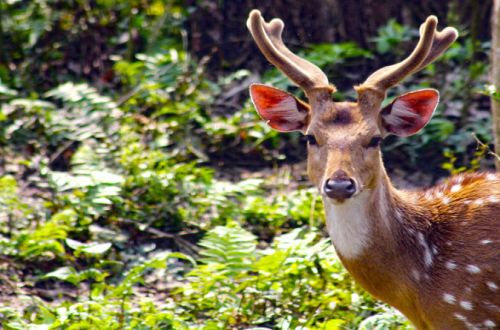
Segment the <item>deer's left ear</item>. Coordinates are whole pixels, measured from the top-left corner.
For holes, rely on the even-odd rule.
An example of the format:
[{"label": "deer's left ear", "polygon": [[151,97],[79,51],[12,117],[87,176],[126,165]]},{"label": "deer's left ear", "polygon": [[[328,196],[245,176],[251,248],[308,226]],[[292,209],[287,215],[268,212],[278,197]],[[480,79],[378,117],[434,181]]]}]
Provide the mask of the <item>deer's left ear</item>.
[{"label": "deer's left ear", "polygon": [[250,87],[250,93],[252,101],[259,115],[265,120],[268,125],[274,129],[282,132],[299,131],[305,132],[309,121],[310,106],[288,93],[276,88],[261,84],[252,84]]},{"label": "deer's left ear", "polygon": [[386,132],[392,134],[403,137],[413,135],[422,129],[430,120],[436,108],[439,101],[439,91],[432,89],[424,89],[405,94],[397,97],[393,102],[385,107],[381,111],[381,123]]}]

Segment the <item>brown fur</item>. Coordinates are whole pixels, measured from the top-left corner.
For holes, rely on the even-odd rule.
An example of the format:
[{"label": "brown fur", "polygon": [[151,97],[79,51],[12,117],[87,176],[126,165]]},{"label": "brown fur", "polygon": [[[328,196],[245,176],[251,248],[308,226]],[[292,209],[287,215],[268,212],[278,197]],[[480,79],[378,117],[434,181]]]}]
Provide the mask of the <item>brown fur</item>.
[{"label": "brown fur", "polygon": [[338,126],[345,126],[350,124],[353,123],[351,112],[349,110],[349,106],[344,107],[346,108],[341,108],[336,111],[335,111],[331,117],[324,120],[324,121],[327,125]]},{"label": "brown fur", "polygon": [[[445,183],[423,192],[407,192],[395,190],[387,181],[378,190],[386,197],[387,207],[393,210],[389,232],[375,215],[372,220],[379,230],[366,254],[355,260],[349,260],[341,256],[343,263],[359,284],[376,297],[399,309],[420,329],[487,329],[484,322],[488,320],[500,326],[500,220],[500,192],[500,178],[484,174],[469,174],[452,178]],[[432,254],[432,265],[425,265],[425,250],[418,240],[421,234]],[[377,214],[380,201],[373,201],[371,214]],[[461,189],[454,193],[449,190],[460,181]],[[445,295],[452,296],[454,301],[450,303],[444,300]],[[487,283],[499,285],[496,291]],[[396,208],[400,215],[400,220],[395,215]],[[443,198],[434,197],[442,192]],[[484,201],[480,206],[476,201]]]},{"label": "brown fur", "polygon": [[[338,171],[344,171],[357,182],[361,190],[371,191],[371,203],[366,206],[374,229],[370,247],[366,249],[366,253],[355,260],[350,260],[339,254],[343,263],[359,284],[376,297],[399,309],[420,329],[486,329],[484,322],[491,321],[500,327],[500,291],[500,178],[492,174],[471,174],[452,177],[442,184],[425,191],[399,191],[392,186],[383,166],[379,148],[365,148],[367,142],[375,135],[383,134],[375,112],[363,111],[358,104],[325,102],[315,106],[321,110],[312,112],[308,133],[315,135],[319,146],[309,146],[308,169],[310,178],[320,189],[324,181]],[[349,106],[353,122],[348,126],[332,126],[323,119],[335,117],[336,112],[343,111]],[[488,288],[487,281],[499,286],[498,291]],[[453,296],[454,303],[445,302],[444,294]],[[389,219],[382,219],[381,209],[387,209]],[[453,269],[446,268],[446,262],[453,262]],[[485,240],[492,240],[487,244],[481,244]],[[481,270],[475,274],[476,267]],[[428,264],[430,255],[432,263]]]}]

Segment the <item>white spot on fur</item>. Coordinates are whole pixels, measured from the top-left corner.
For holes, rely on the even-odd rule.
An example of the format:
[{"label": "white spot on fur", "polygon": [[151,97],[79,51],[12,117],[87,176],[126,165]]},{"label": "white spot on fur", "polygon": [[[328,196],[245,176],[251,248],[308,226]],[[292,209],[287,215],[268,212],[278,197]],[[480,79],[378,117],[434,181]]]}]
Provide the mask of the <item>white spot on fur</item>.
[{"label": "white spot on fur", "polygon": [[473,310],[473,306],[471,302],[467,301],[460,301],[460,303],[459,303],[462,308],[466,310]]},{"label": "white spot on fur", "polygon": [[451,241],[447,241],[445,244],[448,246],[452,246],[452,242]]},{"label": "white spot on fur", "polygon": [[370,229],[370,222],[367,215],[366,208],[368,204],[368,192],[361,192],[363,193],[346,200],[340,204],[334,204],[327,197],[323,197],[323,201],[326,215],[326,222],[329,235],[338,253],[348,259],[354,259],[363,253],[369,245]]},{"label": "white spot on fur", "polygon": [[491,281],[487,281],[486,283],[489,289],[493,291],[497,291],[498,289],[498,285],[495,283]]},{"label": "white spot on fur", "polygon": [[474,274],[480,273],[481,269],[475,265],[467,265],[466,268],[469,273]]},{"label": "white spot on fur", "polygon": [[421,278],[419,271],[415,269],[412,269],[412,274],[413,278],[417,280],[418,281],[420,281],[420,276]]},{"label": "white spot on fur", "polygon": [[456,301],[456,300],[455,296],[447,293],[443,294],[443,300],[448,303],[450,304],[454,304]]},{"label": "white spot on fur", "polygon": [[483,245],[486,245],[492,243],[492,240],[486,239],[482,240],[479,242]]},{"label": "white spot on fur", "polygon": [[464,315],[458,313],[454,313],[454,317],[459,320],[463,322],[464,322],[465,325],[467,329],[474,330],[478,329],[475,325],[471,324]]},{"label": "white spot on fur", "polygon": [[485,303],[484,301],[484,304],[487,308],[495,311],[500,312],[500,307],[499,307],[494,304],[490,302],[486,301]]},{"label": "white spot on fur", "polygon": [[447,197],[443,197],[441,200],[443,204],[448,204],[450,202],[450,198]]},{"label": "white spot on fur", "polygon": [[492,181],[496,180],[496,175],[493,173],[489,173],[486,175],[486,179]]},{"label": "white spot on fur", "polygon": [[490,320],[486,320],[482,323],[487,327],[490,328],[494,328],[496,327],[496,323]]},{"label": "white spot on fur", "polygon": [[451,261],[447,261],[445,265],[447,269],[452,270],[456,269],[457,267],[456,263],[454,261],[450,260]]},{"label": "white spot on fur", "polygon": [[455,193],[457,192],[462,188],[460,184],[456,184],[452,186],[450,190],[450,192]]},{"label": "white spot on fur", "polygon": [[439,191],[435,193],[435,195],[437,198],[441,198],[444,197],[444,193],[441,191]]},{"label": "white spot on fur", "polygon": [[500,200],[500,199],[495,196],[491,196],[487,198],[488,202],[493,203],[494,203],[494,204],[499,202]]},{"label": "white spot on fur", "polygon": [[478,199],[474,201],[474,205],[479,205],[477,206],[484,204],[484,200],[480,199]]},{"label": "white spot on fur", "polygon": [[422,233],[418,233],[418,238],[419,244],[423,247],[424,251],[424,263],[426,267],[430,267],[432,264],[433,260],[431,250],[425,239],[423,234]]}]

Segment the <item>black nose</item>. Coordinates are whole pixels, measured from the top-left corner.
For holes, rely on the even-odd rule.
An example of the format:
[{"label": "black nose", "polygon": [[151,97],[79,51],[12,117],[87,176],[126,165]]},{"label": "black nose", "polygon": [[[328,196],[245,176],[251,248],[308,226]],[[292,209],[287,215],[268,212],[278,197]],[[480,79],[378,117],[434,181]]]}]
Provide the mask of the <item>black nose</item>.
[{"label": "black nose", "polygon": [[325,183],[324,190],[327,196],[334,199],[346,199],[352,196],[356,192],[356,187],[355,183],[352,179],[346,178],[340,179],[328,179]]}]

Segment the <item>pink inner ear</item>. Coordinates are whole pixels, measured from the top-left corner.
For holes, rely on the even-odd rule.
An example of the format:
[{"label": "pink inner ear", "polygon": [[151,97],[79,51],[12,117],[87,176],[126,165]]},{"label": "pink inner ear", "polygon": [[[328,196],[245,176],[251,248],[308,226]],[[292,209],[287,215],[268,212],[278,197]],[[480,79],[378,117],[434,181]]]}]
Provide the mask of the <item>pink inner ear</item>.
[{"label": "pink inner ear", "polygon": [[308,107],[293,96],[281,90],[269,86],[258,84],[253,84],[250,88],[250,92],[252,100],[260,116],[274,129],[285,132],[297,130],[303,130],[305,126],[308,113]]},{"label": "pink inner ear", "polygon": [[430,89],[426,89],[405,94],[397,98],[388,106],[382,110],[383,125],[388,132],[400,136],[407,136],[415,134],[423,128],[430,120],[435,110],[439,100],[439,94],[436,90]]}]

